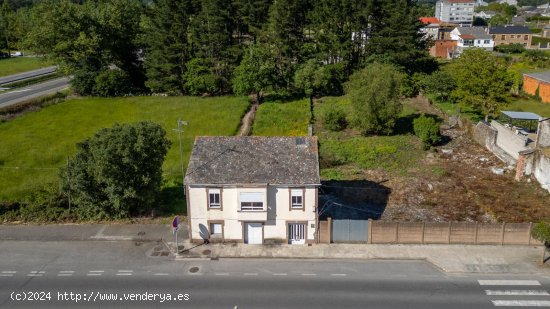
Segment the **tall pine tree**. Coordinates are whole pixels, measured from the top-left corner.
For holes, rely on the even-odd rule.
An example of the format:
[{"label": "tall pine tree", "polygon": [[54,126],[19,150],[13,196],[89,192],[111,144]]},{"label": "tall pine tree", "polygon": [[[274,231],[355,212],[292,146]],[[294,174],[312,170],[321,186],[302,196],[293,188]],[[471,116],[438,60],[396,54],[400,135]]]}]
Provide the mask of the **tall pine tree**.
[{"label": "tall pine tree", "polygon": [[372,0],[371,15],[369,22],[371,28],[368,35],[367,50],[368,61],[374,61],[394,64],[403,69],[408,73],[421,72],[432,72],[437,66],[435,60],[429,56],[428,51],[429,46],[427,41],[419,30],[421,26],[417,15],[416,2],[412,0]]},{"label": "tall pine tree", "polygon": [[186,64],[191,58],[191,53],[189,43],[189,27],[192,16],[197,13],[198,8],[189,0],[157,0],[150,8],[144,24],[145,32],[144,39],[144,43],[147,47],[146,49],[145,66],[147,70],[147,80],[146,85],[154,92],[158,92],[176,94],[184,94],[184,76],[186,72]]}]

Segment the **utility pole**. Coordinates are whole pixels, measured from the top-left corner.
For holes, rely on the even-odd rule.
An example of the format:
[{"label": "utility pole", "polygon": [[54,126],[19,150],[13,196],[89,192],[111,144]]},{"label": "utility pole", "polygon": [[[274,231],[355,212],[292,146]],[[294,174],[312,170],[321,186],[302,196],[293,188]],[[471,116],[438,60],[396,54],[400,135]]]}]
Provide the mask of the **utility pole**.
[{"label": "utility pole", "polygon": [[173,130],[178,132],[179,140],[180,161],[181,166],[182,182],[182,186],[185,187],[184,184],[184,176],[185,178],[184,171],[183,157],[182,142],[182,137],[181,135],[183,131],[182,128],[183,125],[188,125],[188,122],[186,121],[181,120],[181,118],[178,118],[177,123],[177,129],[175,129]]}]

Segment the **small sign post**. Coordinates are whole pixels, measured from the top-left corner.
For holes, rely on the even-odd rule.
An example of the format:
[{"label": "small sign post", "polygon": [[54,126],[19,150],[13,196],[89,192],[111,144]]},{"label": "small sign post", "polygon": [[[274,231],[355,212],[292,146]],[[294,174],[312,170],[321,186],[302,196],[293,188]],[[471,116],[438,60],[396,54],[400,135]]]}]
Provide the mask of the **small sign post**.
[{"label": "small sign post", "polygon": [[174,218],[172,223],[173,231],[175,235],[176,251],[176,255],[180,254],[179,253],[178,238],[178,232],[177,234],[179,227],[179,219],[177,215]]}]

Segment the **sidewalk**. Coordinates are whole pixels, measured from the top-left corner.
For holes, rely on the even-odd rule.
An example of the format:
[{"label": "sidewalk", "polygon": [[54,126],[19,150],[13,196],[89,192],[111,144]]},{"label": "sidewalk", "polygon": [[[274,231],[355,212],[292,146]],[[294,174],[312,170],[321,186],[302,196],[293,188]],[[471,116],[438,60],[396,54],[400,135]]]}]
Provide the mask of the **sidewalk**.
[{"label": "sidewalk", "polygon": [[[180,242],[180,253],[174,260],[234,258],[265,258],[298,259],[417,259],[426,260],[444,272],[455,273],[534,273],[550,275],[550,267],[541,267],[539,263],[542,247],[536,246],[452,245],[408,245],[344,244],[282,245],[211,244],[195,246],[186,239],[187,229],[183,226],[179,230]],[[162,239],[174,251],[174,236],[170,225],[152,224],[85,224],[83,225],[0,225],[0,241],[158,241]],[[157,250],[152,253],[168,252],[164,246],[156,246]]]},{"label": "sidewalk", "polygon": [[[76,224],[72,225],[0,225],[0,240],[31,241],[69,241],[100,240],[113,241],[117,240],[140,241],[157,241],[161,239],[165,239],[172,236],[172,229],[170,225],[152,224],[83,224],[81,225]],[[180,230],[180,236],[187,235],[186,226]]]},{"label": "sidewalk", "polygon": [[539,263],[542,247],[514,246],[464,245],[382,245],[350,244],[319,244],[310,246],[290,245],[266,246],[238,244],[213,244],[194,246],[188,243],[183,243],[185,248],[175,260],[186,260],[192,258],[206,258],[210,259],[227,258],[273,258],[314,259],[415,259],[426,260],[444,272],[453,273],[544,273],[550,276],[550,270],[540,266]]}]

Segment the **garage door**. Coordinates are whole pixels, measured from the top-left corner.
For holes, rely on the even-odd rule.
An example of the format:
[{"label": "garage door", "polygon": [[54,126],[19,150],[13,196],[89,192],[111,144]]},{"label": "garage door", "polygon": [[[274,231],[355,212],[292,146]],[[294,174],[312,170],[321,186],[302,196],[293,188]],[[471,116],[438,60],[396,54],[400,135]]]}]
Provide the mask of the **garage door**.
[{"label": "garage door", "polygon": [[245,223],[245,243],[250,244],[262,244],[263,242],[263,224],[261,223]]}]

